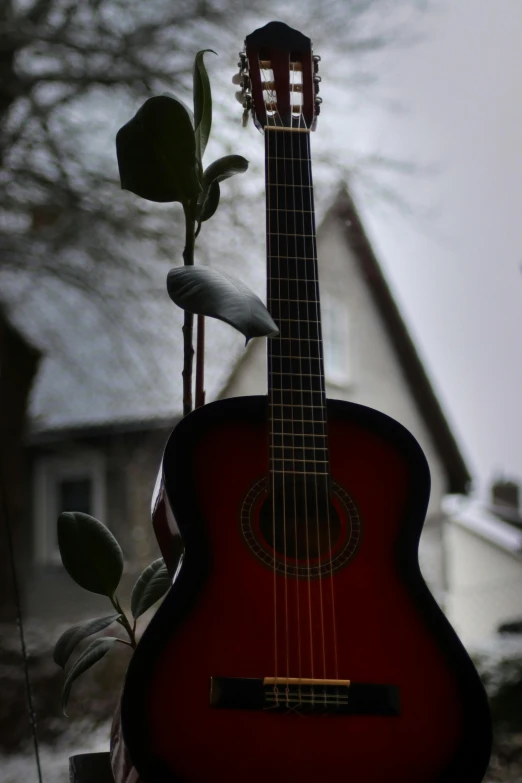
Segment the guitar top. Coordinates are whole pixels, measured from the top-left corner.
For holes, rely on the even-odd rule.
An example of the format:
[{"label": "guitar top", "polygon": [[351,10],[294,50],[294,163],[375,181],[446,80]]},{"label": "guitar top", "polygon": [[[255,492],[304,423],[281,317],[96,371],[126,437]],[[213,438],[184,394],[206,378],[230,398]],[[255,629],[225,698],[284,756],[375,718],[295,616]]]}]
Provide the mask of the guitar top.
[{"label": "guitar top", "polygon": [[267,264],[267,305],[280,334],[268,340],[268,396],[238,398],[211,403],[190,414],[175,428],[166,447],[153,521],[166,558],[172,545],[183,549],[172,588],[145,632],[129,666],[122,702],[122,730],[134,764],[145,783],[206,783],[213,779],[237,783],[329,782],[380,783],[481,783],[488,762],[491,742],[487,698],[470,659],[422,579],[416,554],[429,496],[429,470],[420,446],[403,426],[379,412],[352,403],[326,400],[310,143],[318,112],[318,57],[313,55],[310,39],[282,23],[273,22],[249,35],[239,63],[244,105],[265,137]]}]

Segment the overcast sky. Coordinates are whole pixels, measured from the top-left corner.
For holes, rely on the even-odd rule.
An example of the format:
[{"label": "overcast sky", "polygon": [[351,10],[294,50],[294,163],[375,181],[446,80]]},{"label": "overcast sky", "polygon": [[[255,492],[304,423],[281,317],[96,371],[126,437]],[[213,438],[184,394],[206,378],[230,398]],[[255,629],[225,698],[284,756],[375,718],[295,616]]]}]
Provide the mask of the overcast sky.
[{"label": "overcast sky", "polygon": [[412,204],[432,208],[436,216],[428,225],[421,220],[406,220],[376,208],[373,200],[360,193],[359,205],[376,249],[480,489],[498,471],[522,479],[522,1],[513,0],[455,0],[437,3],[436,11],[413,23],[422,25],[424,43],[399,51],[388,51],[380,55],[383,94],[399,99],[408,111],[394,114],[377,109],[364,111],[354,122],[356,132],[370,148],[432,166],[435,172],[403,181],[401,190]]}]

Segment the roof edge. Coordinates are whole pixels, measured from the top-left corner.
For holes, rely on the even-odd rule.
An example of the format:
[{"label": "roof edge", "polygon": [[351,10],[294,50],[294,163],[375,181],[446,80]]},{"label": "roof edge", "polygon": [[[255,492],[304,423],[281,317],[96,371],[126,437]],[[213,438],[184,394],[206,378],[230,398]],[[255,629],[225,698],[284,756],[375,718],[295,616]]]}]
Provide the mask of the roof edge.
[{"label": "roof edge", "polygon": [[471,475],[438,400],[423,364],[383,274],[382,270],[365,231],[353,199],[344,184],[325,218],[330,214],[342,220],[345,240],[354,253],[362,274],[371,291],[381,316],[386,325],[406,380],[423,418],[427,425],[436,448],[442,460],[448,479],[448,493],[468,494],[471,486]]}]

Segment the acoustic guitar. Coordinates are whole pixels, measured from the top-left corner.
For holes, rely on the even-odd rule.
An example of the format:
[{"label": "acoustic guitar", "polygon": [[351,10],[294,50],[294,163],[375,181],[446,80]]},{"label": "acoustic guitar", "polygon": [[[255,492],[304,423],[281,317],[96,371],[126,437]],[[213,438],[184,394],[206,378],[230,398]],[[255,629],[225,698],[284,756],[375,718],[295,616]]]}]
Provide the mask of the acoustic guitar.
[{"label": "acoustic guitar", "polygon": [[[326,399],[323,360],[309,134],[317,118],[317,57],[313,57],[310,39],[281,23],[271,23],[248,36],[240,62],[241,82],[258,128],[265,134],[266,166],[267,302],[281,333],[268,340],[268,395],[221,400],[197,409],[178,424],[166,445],[153,522],[163,551],[175,571],[173,585],[144,634],[130,663],[121,705],[124,738],[135,766],[145,783],[334,783],[481,783],[490,755],[490,725],[486,695],[469,657],[423,581],[416,554],[429,496],[430,478],[425,456],[413,436],[400,424],[380,412],[356,404]],[[181,540],[182,555],[175,562],[171,555]]]}]

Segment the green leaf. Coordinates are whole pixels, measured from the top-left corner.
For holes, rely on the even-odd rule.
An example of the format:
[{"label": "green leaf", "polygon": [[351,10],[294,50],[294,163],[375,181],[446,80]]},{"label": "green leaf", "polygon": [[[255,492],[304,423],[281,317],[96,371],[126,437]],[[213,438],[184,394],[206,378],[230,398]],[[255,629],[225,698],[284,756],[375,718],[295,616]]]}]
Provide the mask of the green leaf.
[{"label": "green leaf", "polygon": [[171,585],[171,581],[165,564],[163,558],[159,558],[149,565],[142,573],[134,586],[131,597],[131,610],[134,618],[137,619],[163,596],[167,592]]},{"label": "green leaf", "polygon": [[216,211],[219,204],[220,196],[220,187],[218,182],[215,180],[203,194],[200,204],[198,204],[197,217],[198,222],[201,223],[211,218]]},{"label": "green leaf", "polygon": [[106,655],[110,648],[117,642],[122,640],[115,637],[104,637],[91,642],[89,645],[76,661],[68,673],[62,691],[62,697],[61,704],[63,713],[67,715],[66,711],[68,700],[73,682],[84,672]]},{"label": "green leaf", "polygon": [[213,182],[220,182],[238,173],[243,173],[248,169],[249,161],[240,155],[228,155],[218,159],[208,166],[203,175],[203,187],[206,188]]},{"label": "green leaf", "polygon": [[250,338],[260,336],[273,336],[279,333],[276,325],[262,302],[245,284],[226,273],[212,268],[201,266],[184,266],[172,270],[168,273],[167,286],[169,296],[181,308],[195,314],[213,317],[226,322],[246,336],[248,342]]},{"label": "green leaf", "polygon": [[132,119],[117,132],[116,143],[121,187],[149,200],[160,202],[181,202],[184,206],[197,197],[202,188],[199,179],[199,166],[196,154],[196,140],[191,113],[181,101],[172,96],[154,96],[147,100]]},{"label": "green leaf", "polygon": [[53,658],[56,664],[62,668],[64,668],[71,654],[79,642],[91,635],[95,634],[104,629],[116,621],[122,615],[116,614],[94,619],[87,622],[78,624],[72,627],[63,633],[57,641],[54,649]]},{"label": "green leaf", "polygon": [[90,515],[78,512],[63,512],[58,519],[58,542],[63,565],[75,582],[88,591],[112,597],[119,583],[123,569],[123,553],[117,541],[105,525]]},{"label": "green leaf", "polygon": [[219,203],[220,193],[219,182],[220,182],[238,173],[242,173],[247,170],[249,163],[244,157],[237,155],[227,155],[213,162],[205,171],[203,177],[203,192],[198,199],[198,207],[196,215],[198,222],[201,223],[212,217],[216,211]]},{"label": "green leaf", "polygon": [[216,54],[215,50],[208,49],[199,51],[195,58],[193,72],[194,100],[195,137],[196,141],[196,153],[199,163],[201,163],[211,130],[212,120],[212,104],[210,82],[204,63],[204,55],[207,51]]}]

